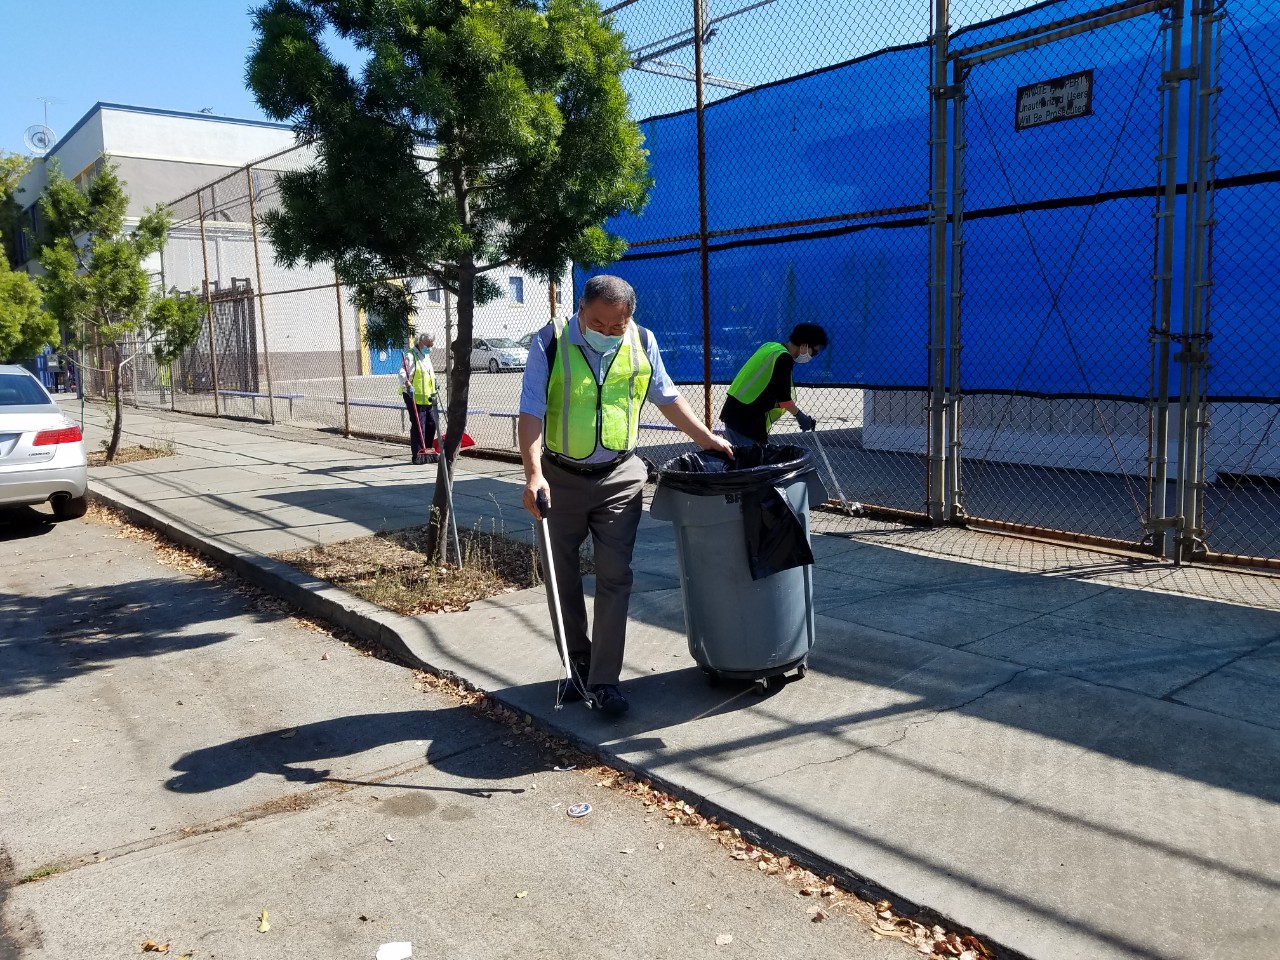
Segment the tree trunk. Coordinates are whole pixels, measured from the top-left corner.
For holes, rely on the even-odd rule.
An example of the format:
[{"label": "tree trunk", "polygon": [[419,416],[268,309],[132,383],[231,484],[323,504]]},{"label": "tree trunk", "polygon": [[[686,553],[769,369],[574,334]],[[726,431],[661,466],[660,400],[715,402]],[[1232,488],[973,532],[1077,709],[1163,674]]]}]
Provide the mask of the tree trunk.
[{"label": "tree trunk", "polygon": [[426,546],[427,556],[441,559],[448,554],[448,533],[450,520],[449,491],[445,479],[446,457],[449,478],[452,479],[461,438],[466,429],[471,370],[470,364],[473,336],[475,268],[469,259],[459,265],[457,308],[457,333],[454,343],[447,346],[454,352],[448,394],[447,435],[441,438],[441,463],[438,468]]},{"label": "tree trunk", "polygon": [[112,369],[112,388],[114,400],[114,417],[111,437],[104,457],[108,463],[113,462],[121,440],[123,407],[122,400],[122,360],[119,345],[113,343],[111,347]]}]

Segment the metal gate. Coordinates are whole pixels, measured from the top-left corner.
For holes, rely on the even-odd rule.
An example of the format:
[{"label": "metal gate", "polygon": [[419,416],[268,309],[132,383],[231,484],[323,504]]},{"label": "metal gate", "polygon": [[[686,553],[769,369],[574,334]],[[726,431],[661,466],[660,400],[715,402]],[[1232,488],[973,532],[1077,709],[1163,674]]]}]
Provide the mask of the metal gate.
[{"label": "metal gate", "polygon": [[1182,1],[1123,3],[1062,19],[1065,5],[1057,4],[953,34],[950,51],[952,115],[950,364],[947,384],[950,515],[1015,529],[1067,530],[1074,539],[1111,541],[1158,551],[1174,487],[1168,462],[1170,413],[1170,321],[1178,294],[1173,266],[1184,234],[1174,212],[1178,182],[1178,107],[1186,78],[1180,68]]}]

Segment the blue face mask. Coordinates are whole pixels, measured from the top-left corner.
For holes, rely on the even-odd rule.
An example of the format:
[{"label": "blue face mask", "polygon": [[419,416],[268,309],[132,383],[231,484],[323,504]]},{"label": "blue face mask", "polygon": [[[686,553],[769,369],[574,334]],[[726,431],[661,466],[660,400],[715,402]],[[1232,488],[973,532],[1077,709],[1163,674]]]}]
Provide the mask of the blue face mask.
[{"label": "blue face mask", "polygon": [[619,347],[623,339],[622,335],[610,336],[603,334],[581,325],[581,332],[584,340],[592,349],[601,354],[605,354],[615,350]]}]

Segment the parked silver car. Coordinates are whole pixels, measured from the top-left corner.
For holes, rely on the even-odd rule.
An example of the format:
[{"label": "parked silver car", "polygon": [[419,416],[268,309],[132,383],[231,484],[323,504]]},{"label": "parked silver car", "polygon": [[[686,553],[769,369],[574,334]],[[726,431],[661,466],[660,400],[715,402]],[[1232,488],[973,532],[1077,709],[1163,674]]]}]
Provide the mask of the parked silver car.
[{"label": "parked silver car", "polygon": [[471,370],[486,370],[492,373],[523,370],[527,362],[528,350],[509,338],[474,339],[471,357]]},{"label": "parked silver car", "polygon": [[67,418],[36,378],[21,366],[0,365],[0,507],[31,505],[49,502],[57,519],[71,519],[83,516],[87,508],[87,459],[80,426]]}]

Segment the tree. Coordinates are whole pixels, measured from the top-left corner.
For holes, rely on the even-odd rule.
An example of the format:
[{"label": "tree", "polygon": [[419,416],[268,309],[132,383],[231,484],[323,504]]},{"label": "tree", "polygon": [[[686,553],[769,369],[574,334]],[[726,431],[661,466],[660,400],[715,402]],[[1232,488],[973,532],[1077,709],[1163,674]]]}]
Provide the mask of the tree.
[{"label": "tree", "polygon": [[29,359],[39,354],[44,348],[58,344],[56,320],[42,309],[39,286],[24,272],[12,270],[5,252],[5,243],[13,239],[17,226],[18,206],[15,201],[19,182],[30,167],[30,159],[0,151],[0,364]]},{"label": "tree", "polygon": [[[314,143],[315,160],[305,169],[280,175],[281,207],[264,217],[265,228],[282,264],[331,262],[370,316],[367,339],[375,349],[406,344],[414,288],[386,283],[386,278],[420,277],[456,295],[458,311],[443,460],[453,460],[466,427],[474,308],[501,292],[487,274],[511,264],[536,277],[558,280],[569,261],[603,266],[625,251],[624,241],[602,229],[605,219],[624,210],[640,212],[650,185],[640,129],[630,120],[620,74],[630,65],[623,38],[588,0],[271,0],[254,12],[258,38],[248,62],[246,79],[267,114],[293,124],[300,138]],[[435,491],[428,551],[435,551],[449,514],[442,465]],[[330,30],[355,47],[363,61],[358,73],[337,60],[324,43]]]},{"label": "tree", "polygon": [[[13,243],[16,239],[21,208],[16,199],[19,192],[18,184],[31,167],[31,159],[20,155],[0,151],[0,236],[7,243]],[[0,244],[0,251],[5,248]]]},{"label": "tree", "polygon": [[4,253],[0,249],[0,363],[11,363],[35,357],[47,347],[58,344],[57,320],[42,308],[41,292],[35,281],[25,272],[12,270]]},{"label": "tree", "polygon": [[124,365],[137,355],[125,356],[131,342],[149,346],[161,361],[189,347],[198,336],[205,305],[193,295],[154,291],[143,261],[163,248],[170,219],[161,209],[148,209],[130,232],[124,224],[129,200],[112,164],[106,162],[83,193],[50,163],[49,183],[39,203],[49,233],[38,257],[46,275],[39,279],[47,307],[61,325],[67,340],[83,354],[90,345],[106,348],[115,413],[105,459],[114,460],[122,433],[122,376]]}]

